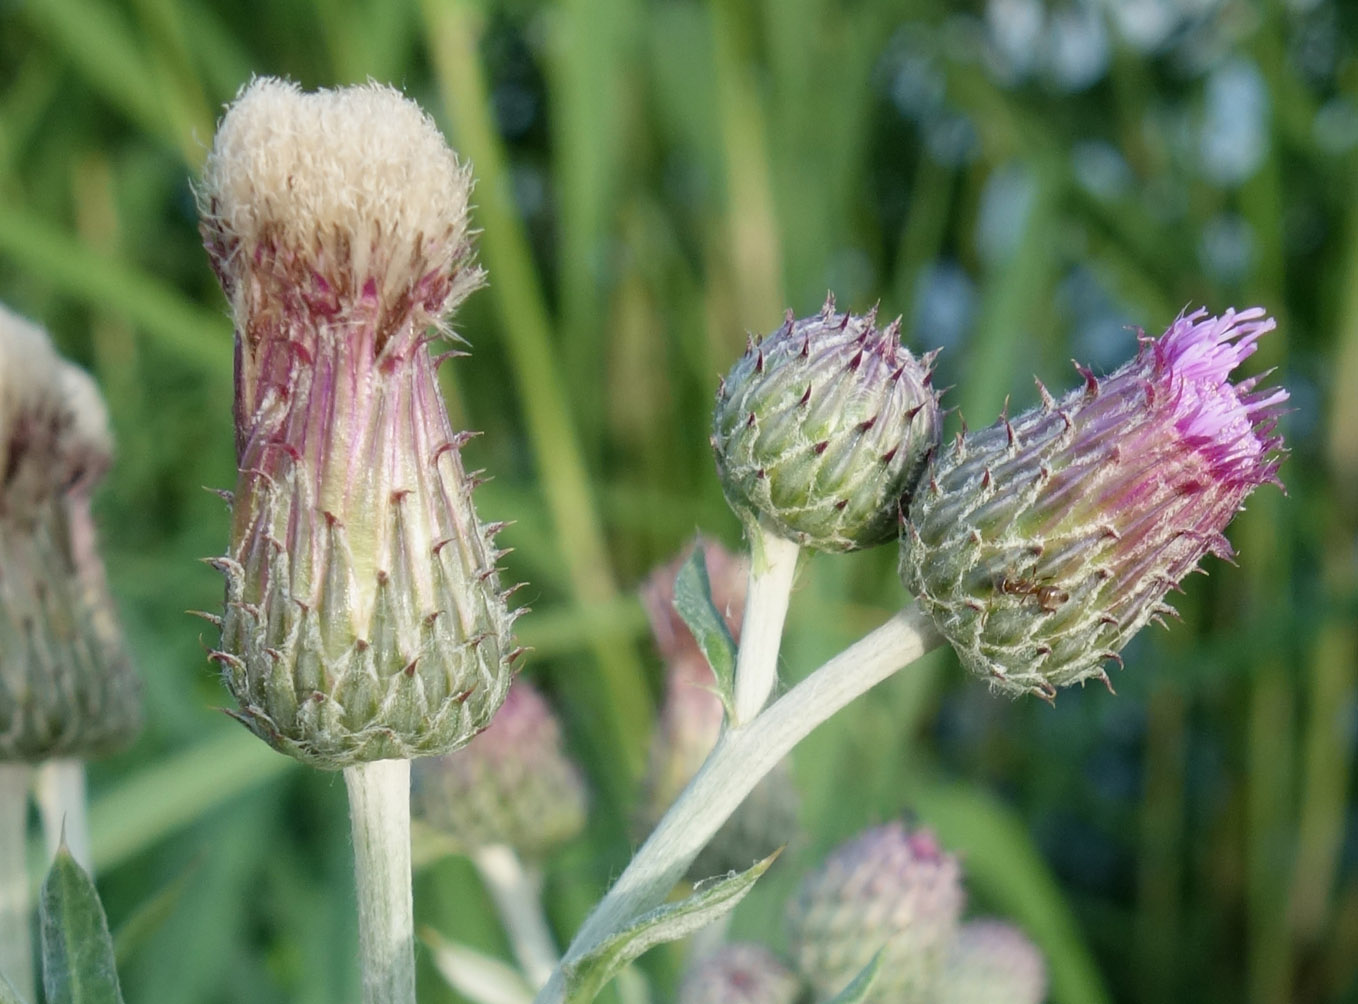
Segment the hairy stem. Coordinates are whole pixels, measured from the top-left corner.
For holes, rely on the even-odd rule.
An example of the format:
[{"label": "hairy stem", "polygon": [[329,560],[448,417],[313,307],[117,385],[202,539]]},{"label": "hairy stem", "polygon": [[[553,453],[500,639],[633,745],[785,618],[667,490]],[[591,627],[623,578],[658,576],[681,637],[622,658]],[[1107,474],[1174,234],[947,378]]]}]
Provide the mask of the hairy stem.
[{"label": "hairy stem", "polygon": [[36,994],[31,927],[32,917],[26,850],[27,803],[30,769],[27,765],[3,763],[0,767],[0,970],[24,1000],[36,1000]]},{"label": "hairy stem", "polygon": [[43,830],[48,860],[52,859],[64,838],[67,849],[84,870],[94,876],[88,819],[84,762],[76,759],[64,758],[47,761],[37,768],[34,789]]},{"label": "hairy stem", "polygon": [[799,545],[762,527],[755,531],[759,538],[751,540],[751,562],[734,686],[734,724],[743,724],[754,718],[763,707],[776,681],[781,638],[799,551]]},{"label": "hairy stem", "polygon": [[542,909],[541,896],[541,875],[535,868],[527,867],[510,847],[498,843],[477,849],[470,856],[495,904],[521,970],[535,990],[545,985],[557,964],[559,955]]},{"label": "hairy stem", "polygon": [[383,760],[346,767],[344,772],[349,798],[355,861],[359,930],[359,942],[364,1004],[415,1004],[415,984],[410,849],[410,764],[408,760]]},{"label": "hairy stem", "polygon": [[[587,918],[564,957],[563,963],[575,963],[647,910],[661,903],[706,843],[752,789],[801,739],[855,698],[943,642],[926,615],[912,605],[826,663],[749,722],[726,730],[706,761],[607,894]],[[561,965],[537,998],[537,1004],[558,1004],[566,999],[566,985]]]}]

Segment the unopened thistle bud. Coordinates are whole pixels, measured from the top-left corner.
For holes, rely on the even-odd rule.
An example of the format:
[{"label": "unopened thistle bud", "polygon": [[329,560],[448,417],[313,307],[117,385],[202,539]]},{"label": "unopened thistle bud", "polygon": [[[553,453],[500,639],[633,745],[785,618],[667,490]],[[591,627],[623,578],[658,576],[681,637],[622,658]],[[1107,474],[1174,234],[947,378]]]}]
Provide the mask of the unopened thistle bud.
[{"label": "unopened thistle bud", "polygon": [[[675,578],[690,554],[687,550],[678,559],[654,571],[641,590],[658,650],[666,662],[665,694],[648,759],[640,824],[647,830],[657,822],[702,765],[720,737],[725,712],[715,689],[717,681],[703,654],[674,607]],[[761,780],[692,863],[687,874],[697,879],[748,868],[796,835],[800,801],[786,760],[780,762]],[[703,548],[714,605],[722,612],[734,639],[739,639],[747,579],[747,564],[716,542],[699,537],[692,546]]]},{"label": "unopened thistle bud", "polygon": [[789,909],[790,950],[796,966],[824,999],[841,991],[881,952],[877,973],[866,1001],[870,1004],[923,1004],[941,971],[949,946],[955,938],[964,898],[957,859],[943,852],[929,831],[910,832],[897,821],[867,831],[833,851],[821,867],[804,880]]},{"label": "unopened thistle bud", "polygon": [[0,759],[36,761],[69,756],[88,758],[117,751],[134,738],[141,724],[139,683],[126,653],[95,540],[90,494],[109,466],[112,448],[104,403],[90,376],[56,356],[42,330],[0,308],[0,487]]},{"label": "unopened thistle bud", "polygon": [[579,834],[585,825],[586,795],[582,774],[564,751],[559,724],[544,698],[524,680],[517,679],[488,728],[467,745],[442,756],[418,760],[413,767],[413,810],[468,852],[489,845],[504,843],[525,857],[538,858]]},{"label": "unopened thistle bud", "polygon": [[918,360],[900,344],[900,319],[879,330],[873,311],[863,316],[836,313],[832,296],[818,315],[795,321],[790,311],[783,326],[747,350],[722,382],[717,396],[712,441],[720,480],[729,503],[746,524],[758,521],[781,536],[816,550],[839,552],[883,544],[897,536],[900,517],[939,438],[938,396],[931,386],[930,357]]},{"label": "unopened thistle bud", "polygon": [[1042,387],[1043,405],[1019,417],[958,438],[917,494],[902,541],[902,576],[966,665],[1002,693],[1053,697],[1057,688],[1093,678],[1108,682],[1104,667],[1148,620],[1174,613],[1163,598],[1210,552],[1229,560],[1233,552],[1222,532],[1254,487],[1276,479],[1281,439],[1274,431],[1285,389],[1255,390],[1257,377],[1232,384],[1228,376],[1276,323],[1256,308],[1209,318],[1204,309],[1177,319],[1160,339],[1141,336],[1138,356],[1101,381],[1083,368],[1084,386],[1056,400]]},{"label": "unopened thistle bud", "polygon": [[698,960],[683,978],[678,995],[678,1004],[797,1004],[803,988],[801,981],[780,959],[764,946],[751,943],[735,943],[722,947]]},{"label": "unopened thistle bud", "polygon": [[964,924],[950,950],[930,1004],[1042,1004],[1047,994],[1047,972],[1041,953],[1023,933],[1011,925],[997,920],[978,920]]},{"label": "unopened thistle bud", "polygon": [[322,768],[445,752],[466,742],[488,723],[510,684],[511,619],[499,580],[493,526],[480,523],[458,451],[472,434],[452,431],[429,352],[431,329],[446,335],[451,311],[482,279],[473,264],[467,218],[470,177],[427,116],[392,88],[375,84],[307,94],[288,83],[263,78],[246,87],[220,124],[198,191],[204,243],[231,306],[236,326],[235,418],[238,472],[229,554],[215,562],[227,580],[219,660],[242,722],[277,749]]}]

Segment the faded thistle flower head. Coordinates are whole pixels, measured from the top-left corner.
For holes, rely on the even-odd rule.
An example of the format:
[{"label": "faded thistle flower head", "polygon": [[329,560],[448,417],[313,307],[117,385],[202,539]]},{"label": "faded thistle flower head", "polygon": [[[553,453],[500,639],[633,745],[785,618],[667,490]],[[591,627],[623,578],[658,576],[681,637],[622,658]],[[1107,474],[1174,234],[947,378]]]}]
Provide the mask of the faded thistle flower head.
[{"label": "faded thistle flower head", "polygon": [[[692,551],[687,548],[678,558],[654,571],[640,590],[657,647],[666,664],[665,691],[657,728],[650,746],[640,818],[640,826],[648,831],[672,804],[715,746],[723,725],[724,711],[711,667],[674,607],[675,579]],[[697,879],[746,869],[796,835],[800,802],[787,761],[782,761],[760,781],[689,867],[688,875]],[[722,612],[733,637],[739,640],[747,580],[747,564],[716,542],[698,537],[692,546],[703,549],[715,607]]]},{"label": "faded thistle flower head", "polygon": [[929,830],[909,831],[900,821],[871,828],[833,851],[820,868],[807,876],[789,907],[790,950],[797,968],[823,999],[841,991],[881,952],[878,970],[866,1001],[870,1004],[925,1004],[958,929],[958,921],[964,900],[958,860],[942,850]]},{"label": "faded thistle flower head", "polygon": [[527,857],[540,857],[579,834],[585,825],[587,800],[583,776],[564,751],[560,727],[547,701],[522,678],[516,680],[488,728],[466,746],[441,756],[418,760],[413,767],[413,811],[468,851],[492,844],[505,844]]},{"label": "faded thistle flower head", "polygon": [[795,1004],[801,998],[802,982],[778,957],[762,945],[751,943],[732,943],[698,959],[686,973],[681,983],[678,995],[678,1004]]},{"label": "faded thistle flower head", "polygon": [[104,402],[87,373],[57,357],[42,329],[0,308],[0,759],[34,762],[56,757],[93,757],[118,750],[133,739],[141,725],[140,684],[127,656],[95,538],[90,494],[111,463],[112,445]]},{"label": "faded thistle flower head", "polygon": [[1230,559],[1233,551],[1222,532],[1254,487],[1276,479],[1281,439],[1274,431],[1285,389],[1255,390],[1257,377],[1232,384],[1228,376],[1275,324],[1260,308],[1209,317],[1204,309],[1178,318],[1158,340],[1142,335],[1137,356],[1103,380],[1082,369],[1084,386],[1056,400],[1042,388],[1043,404],[1030,412],[958,438],[917,494],[902,541],[902,576],[969,669],[989,680],[993,689],[1015,696],[1027,692],[1050,698],[1057,688],[1092,678],[1108,681],[1103,667],[1149,619],[1174,612],[1163,600],[1208,552]]},{"label": "faded thistle flower head", "polygon": [[815,550],[839,552],[883,544],[898,535],[899,519],[939,438],[938,396],[931,386],[930,356],[918,361],[900,342],[900,319],[879,330],[874,310],[862,316],[836,312],[832,296],[818,315],[795,321],[790,311],[783,326],[750,348],[722,381],[717,397],[712,438],[719,478],[729,504],[745,523],[760,522],[775,533]]},{"label": "faded thistle flower head", "polygon": [[488,723],[510,684],[511,617],[499,579],[492,537],[500,527],[479,521],[459,451],[472,434],[451,429],[428,346],[432,330],[447,335],[449,314],[482,279],[472,261],[466,211],[471,178],[428,117],[395,90],[375,84],[307,94],[279,80],[260,79],[244,90],[222,119],[198,191],[203,241],[232,308],[236,330],[235,418],[238,473],[229,553],[215,562],[228,580],[218,659],[244,724],[276,748],[314,765],[333,769],[364,761],[442,753],[466,742]]},{"label": "faded thistle flower head", "polygon": [[949,953],[929,1004],[1042,1004],[1047,994],[1047,972],[1043,957],[1026,935],[1008,923],[988,919],[969,922],[962,927]]}]

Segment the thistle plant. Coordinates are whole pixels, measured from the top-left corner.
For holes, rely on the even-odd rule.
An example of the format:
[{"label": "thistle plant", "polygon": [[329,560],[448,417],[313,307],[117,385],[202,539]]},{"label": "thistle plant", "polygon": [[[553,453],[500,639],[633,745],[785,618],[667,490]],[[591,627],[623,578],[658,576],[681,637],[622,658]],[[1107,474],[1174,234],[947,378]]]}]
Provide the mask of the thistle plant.
[{"label": "thistle plant", "polygon": [[911,831],[896,821],[869,830],[834,850],[821,867],[806,877],[789,908],[788,922],[792,956],[799,971],[826,1000],[843,989],[877,957],[877,973],[865,1002],[869,1004],[923,1004],[940,976],[949,947],[956,936],[964,898],[957,858],[944,852],[928,830]]},{"label": "thistle plant", "polygon": [[1276,481],[1281,441],[1274,431],[1286,390],[1257,388],[1257,378],[1231,383],[1228,375],[1255,350],[1258,339],[1275,326],[1260,308],[1209,317],[1204,309],[1179,316],[1160,339],[1141,336],[1137,356],[1102,380],[1081,367],[1084,385],[1057,399],[1039,385],[1043,404],[1028,413],[956,439],[917,493],[902,541],[901,575],[966,665],[999,692],[1053,697],[1057,689],[1092,678],[1109,683],[1104,667],[1148,621],[1175,613],[1163,598],[1209,553],[1229,560],[1234,552],[1222,532],[1254,487]]},{"label": "thistle plant", "polygon": [[[713,670],[675,606],[676,578],[693,552],[702,552],[713,601],[734,641],[740,638],[745,605],[747,564],[718,543],[699,537],[684,554],[650,574],[641,591],[656,646],[665,662],[665,691],[648,757],[641,821],[649,830],[696,773],[720,737],[725,713]],[[786,759],[761,781],[690,866],[689,875],[696,880],[745,868],[793,838],[798,826],[799,798]]]},{"label": "thistle plant", "polygon": [[410,890],[408,757],[443,753],[464,744],[486,725],[506,696],[513,657],[512,619],[496,566],[495,526],[479,520],[459,452],[471,435],[452,430],[436,381],[430,338],[451,335],[449,315],[483,277],[473,263],[467,217],[470,176],[427,116],[392,88],[372,85],[306,94],[282,81],[261,78],[244,89],[220,125],[198,191],[203,241],[232,310],[236,330],[235,417],[238,472],[229,552],[214,562],[227,580],[217,659],[241,722],[276,749],[323,769],[344,769],[350,794],[358,878],[365,1001],[411,1004],[414,994]]},{"label": "thistle plant", "polygon": [[0,971],[31,995],[32,975],[24,837],[30,781],[34,785],[49,848],[54,853],[63,833],[75,856],[88,867],[90,854],[85,802],[83,761],[122,749],[136,736],[141,724],[139,683],[126,653],[95,540],[90,494],[111,463],[112,444],[104,403],[90,376],[57,356],[43,330],[0,307],[0,563],[0,792],[4,834],[0,838],[0,896]]},{"label": "thistle plant", "polygon": [[1023,933],[1012,925],[995,919],[970,921],[962,926],[952,944],[929,1001],[933,1004],[1041,1004],[1046,999],[1047,985],[1046,965],[1039,951]]},{"label": "thistle plant", "polygon": [[678,991],[678,1004],[795,1004],[801,998],[804,988],[803,983],[793,971],[766,947],[751,943],[734,943],[722,947],[698,960],[685,975]]}]

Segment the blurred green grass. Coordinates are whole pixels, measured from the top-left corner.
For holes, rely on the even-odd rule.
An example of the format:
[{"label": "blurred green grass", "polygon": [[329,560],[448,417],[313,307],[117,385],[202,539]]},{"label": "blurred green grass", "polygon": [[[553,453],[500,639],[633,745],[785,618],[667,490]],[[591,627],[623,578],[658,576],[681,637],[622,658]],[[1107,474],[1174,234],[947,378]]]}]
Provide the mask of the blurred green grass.
[{"label": "blurred green grass", "polygon": [[[722,0],[249,0],[3,0],[0,4],[0,300],[50,326],[64,351],[91,368],[108,394],[120,458],[99,503],[111,576],[147,686],[148,732],[132,751],[92,769],[94,835],[111,922],[121,929],[127,999],[164,1002],[356,1000],[345,802],[335,778],[292,767],[211,710],[224,702],[187,609],[214,609],[221,585],[196,559],[222,549],[227,525],[220,501],[200,488],[231,484],[230,323],[197,241],[191,184],[221,106],[252,73],[286,74],[308,86],[390,80],[426,106],[476,168],[481,255],[491,281],[457,320],[475,352],[444,371],[455,420],[486,431],[467,455],[496,476],[478,498],[489,519],[512,519],[510,574],[529,583],[522,639],[537,649],[527,671],[552,694],[597,792],[589,834],[551,865],[549,911],[565,936],[630,853],[629,819],[660,677],[631,588],[699,528],[738,543],[707,454],[708,413],[717,375],[788,307],[807,313],[833,288],[844,306],[904,314],[916,349],[943,342],[948,400],[976,426],[1035,399],[1031,375],[1063,387],[1071,355],[1108,368],[1134,346],[1122,323],[1161,328],[1183,304],[1266,305],[1281,321],[1250,369],[1274,366],[1294,393],[1286,497],[1261,491],[1232,530],[1242,566],[1193,580],[1174,630],[1137,639],[1113,696],[1092,690],[1063,694],[1056,707],[996,702],[937,655],[814,734],[796,758],[807,832],[739,912],[737,933],[780,941],[782,898],[815,855],[870,822],[913,812],[966,854],[973,903],[1023,922],[1051,956],[1055,1001],[1314,1003],[1358,1000],[1358,848],[1352,774],[1358,699],[1358,204],[1354,199],[1358,26],[1338,0],[1218,4],[1149,51],[1109,28],[1101,75],[1077,85],[982,54],[986,5],[785,0],[745,5]],[[795,598],[783,666],[793,680],[903,602],[890,550],[810,563]],[[451,859],[424,868],[416,884],[420,920],[487,952],[506,951],[471,869]],[[1217,94],[1242,77],[1263,86],[1263,113]],[[679,957],[660,951],[646,965],[665,990]],[[425,970],[421,1000],[457,1000]],[[1253,136],[1247,169],[1226,169]]]}]

